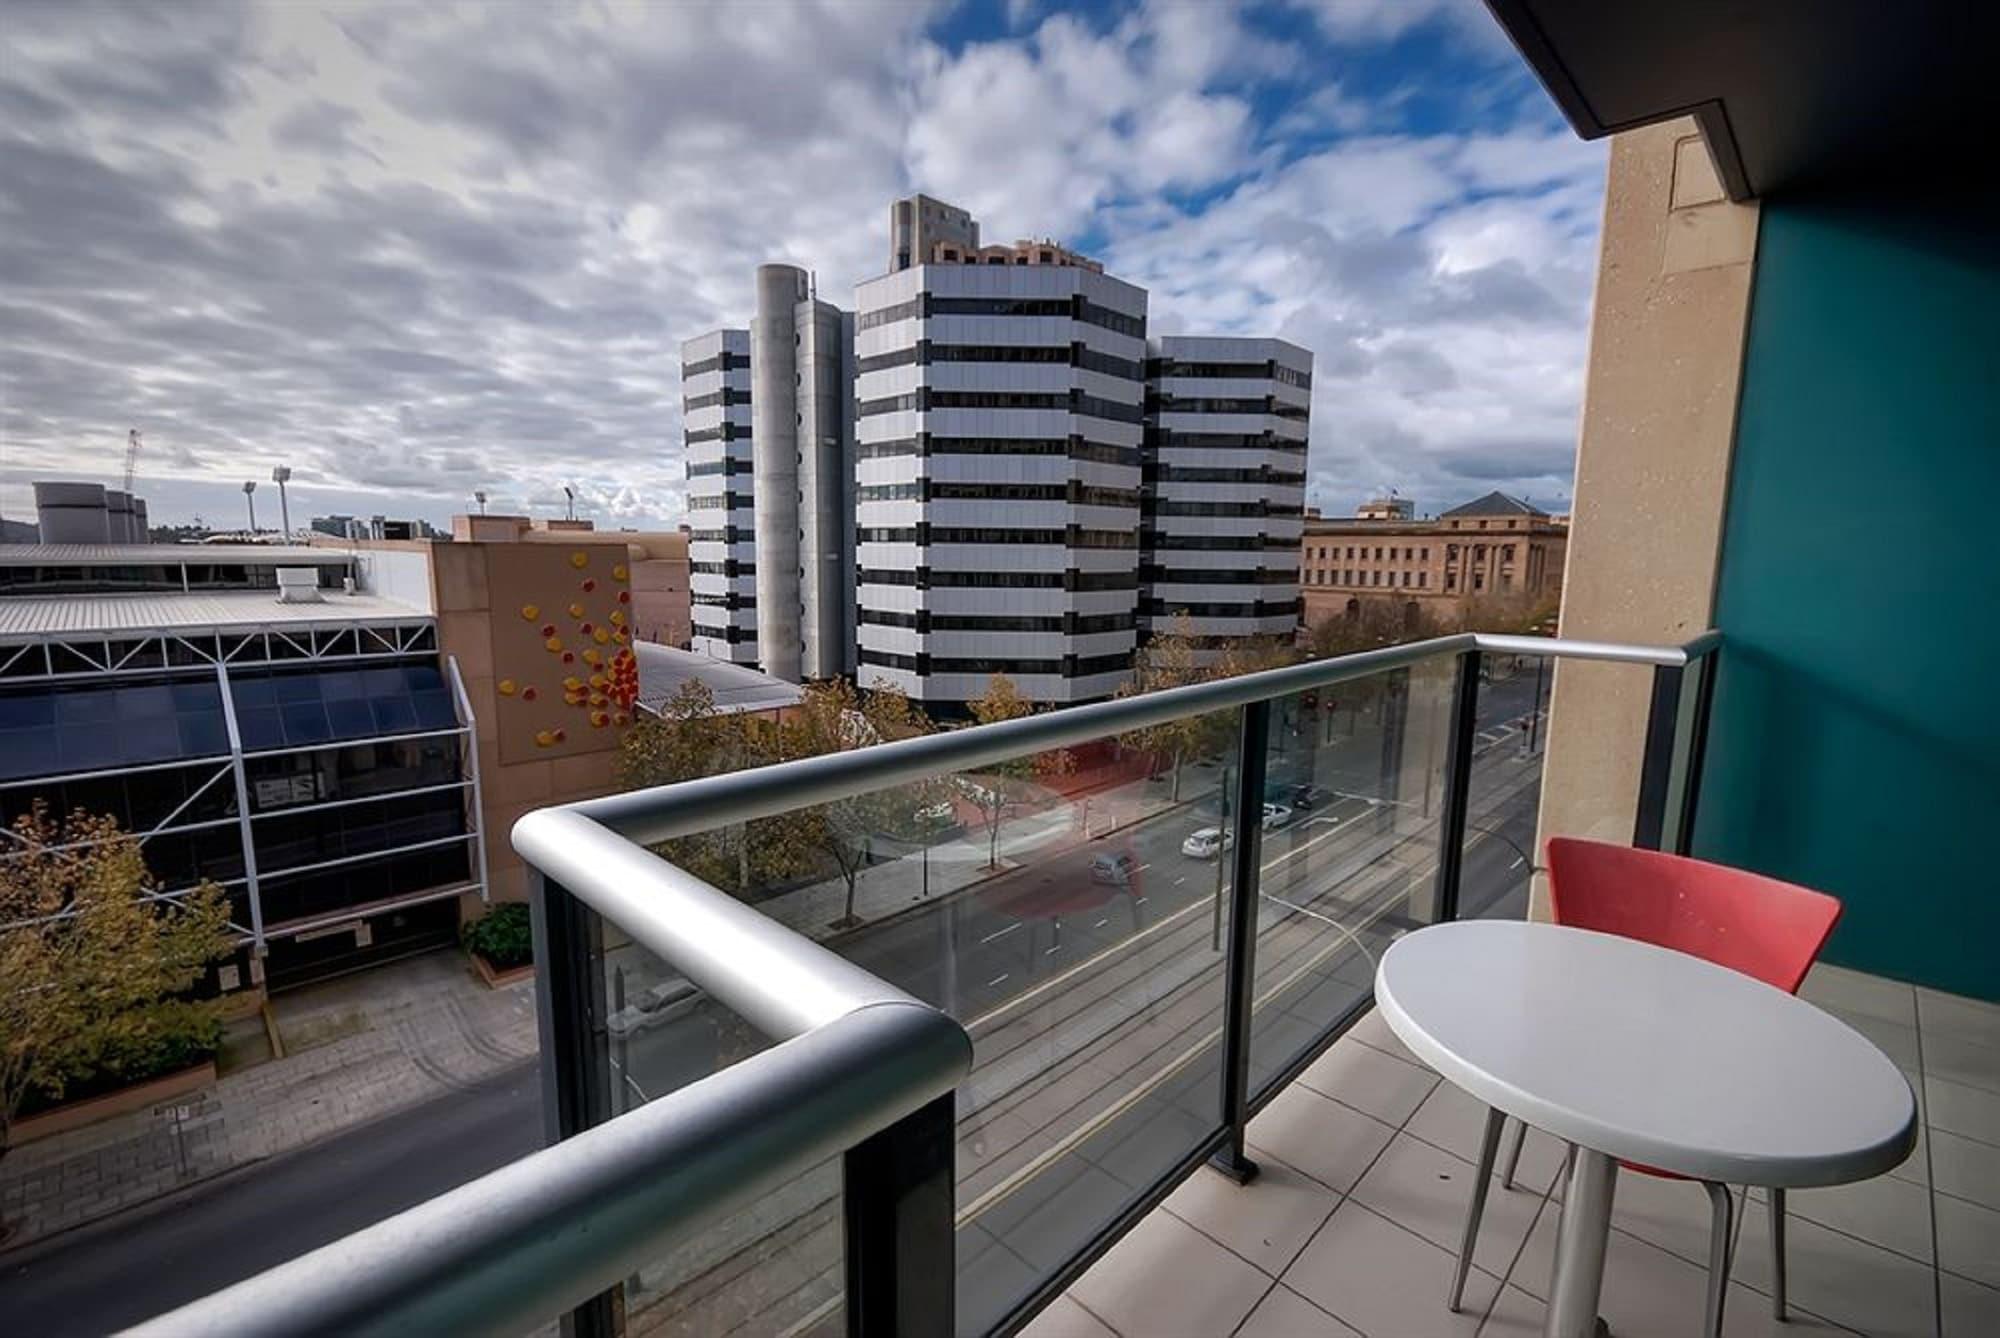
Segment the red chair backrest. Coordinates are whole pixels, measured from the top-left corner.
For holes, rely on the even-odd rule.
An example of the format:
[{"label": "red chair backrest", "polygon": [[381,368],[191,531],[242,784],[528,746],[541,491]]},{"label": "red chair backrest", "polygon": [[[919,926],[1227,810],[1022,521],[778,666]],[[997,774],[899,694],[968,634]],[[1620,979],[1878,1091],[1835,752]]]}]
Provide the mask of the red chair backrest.
[{"label": "red chair backrest", "polygon": [[1674,855],[1573,838],[1552,838],[1546,843],[1553,915],[1557,924],[1615,934],[1682,951],[1747,974],[1788,992],[1795,993],[1841,914],[1841,902],[1828,895],[1754,873]]}]

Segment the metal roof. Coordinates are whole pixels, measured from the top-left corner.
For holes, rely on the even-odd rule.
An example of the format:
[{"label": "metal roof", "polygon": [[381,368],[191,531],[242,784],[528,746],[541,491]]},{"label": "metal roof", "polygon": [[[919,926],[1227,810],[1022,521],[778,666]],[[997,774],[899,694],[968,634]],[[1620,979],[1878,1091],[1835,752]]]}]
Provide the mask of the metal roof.
[{"label": "metal roof", "polygon": [[36,544],[0,545],[0,566],[117,566],[198,563],[226,563],[260,565],[350,565],[358,555],[344,549],[298,545],[222,544]]},{"label": "metal roof", "polygon": [[1441,513],[1443,517],[1513,516],[1546,517],[1546,513],[1520,500],[1500,492],[1494,491],[1472,501]]},{"label": "metal roof", "polygon": [[750,666],[734,664],[685,650],[650,642],[636,641],[632,644],[639,670],[639,704],[653,710],[673,695],[685,681],[700,681],[708,686],[720,713],[771,710],[796,704],[804,698],[801,686],[765,674]]},{"label": "metal roof", "polygon": [[0,638],[15,640],[96,635],[196,631],[430,619],[429,612],[379,595],[328,592],[321,603],[280,603],[274,590],[188,593],[157,593],[114,595],[40,595],[0,597]]}]

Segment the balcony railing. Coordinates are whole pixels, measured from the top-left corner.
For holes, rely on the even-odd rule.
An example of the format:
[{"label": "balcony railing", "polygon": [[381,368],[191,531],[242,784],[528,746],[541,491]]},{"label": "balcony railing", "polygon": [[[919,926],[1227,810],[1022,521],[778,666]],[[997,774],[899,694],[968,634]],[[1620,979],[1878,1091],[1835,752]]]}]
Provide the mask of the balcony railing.
[{"label": "balcony railing", "polygon": [[[1686,848],[1719,637],[1666,648],[1465,634],[552,808],[522,818],[513,840],[533,871],[547,1150],[150,1323],[149,1332],[525,1331],[561,1315],[566,1333],[1012,1333],[1204,1163],[1240,1179],[1256,1174],[1245,1126],[1370,1005],[1374,958],[1400,932],[1460,915],[1523,914],[1532,864],[1543,663],[1591,660],[1653,673],[1631,832],[1635,844]],[[803,830],[864,859],[829,880],[794,868]],[[728,893],[663,857],[664,850],[737,887]]]}]

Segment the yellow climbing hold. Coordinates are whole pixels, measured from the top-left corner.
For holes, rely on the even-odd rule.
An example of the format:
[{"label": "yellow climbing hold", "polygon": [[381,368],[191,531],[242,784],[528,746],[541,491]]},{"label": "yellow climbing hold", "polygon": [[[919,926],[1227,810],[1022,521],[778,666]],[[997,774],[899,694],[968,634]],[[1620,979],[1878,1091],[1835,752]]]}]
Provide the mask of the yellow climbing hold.
[{"label": "yellow climbing hold", "polygon": [[505,696],[513,696],[517,690],[517,684],[512,678],[501,679],[498,685],[498,691]]},{"label": "yellow climbing hold", "polygon": [[616,580],[623,581],[628,579],[628,568],[623,564],[617,564],[612,569],[612,575]]},{"label": "yellow climbing hold", "polygon": [[560,652],[563,648],[563,644],[562,639],[558,636],[550,636],[544,642],[545,649],[552,653]]},{"label": "yellow climbing hold", "polygon": [[519,612],[523,619],[531,621],[537,618],[540,612],[538,605],[531,603],[522,605]]},{"label": "yellow climbing hold", "polygon": [[580,570],[588,566],[589,558],[586,552],[579,550],[571,553],[569,560],[573,567]]}]

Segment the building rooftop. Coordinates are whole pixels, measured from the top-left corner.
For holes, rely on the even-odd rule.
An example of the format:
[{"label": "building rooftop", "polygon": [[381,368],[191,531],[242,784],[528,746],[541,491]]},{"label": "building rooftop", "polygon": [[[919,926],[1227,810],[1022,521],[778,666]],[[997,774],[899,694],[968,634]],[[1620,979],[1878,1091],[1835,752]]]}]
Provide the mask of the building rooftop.
[{"label": "building rooftop", "polygon": [[0,566],[98,566],[214,562],[315,565],[352,563],[355,554],[341,549],[298,545],[232,544],[33,544],[0,544]]},{"label": "building rooftop", "polygon": [[1500,492],[1494,491],[1472,501],[1441,513],[1441,518],[1495,516],[1525,516],[1546,517],[1546,513],[1526,502]]},{"label": "building rooftop", "polygon": [[39,637],[293,627],[317,624],[430,618],[429,612],[380,595],[328,592],[321,602],[281,603],[273,589],[184,593],[19,595],[0,598],[0,640],[19,640]]},{"label": "building rooftop", "polygon": [[710,690],[720,713],[770,710],[797,704],[804,695],[799,685],[767,675],[747,665],[734,664],[673,647],[635,640],[633,646],[639,669],[639,705],[654,711],[688,681],[702,681]]}]

